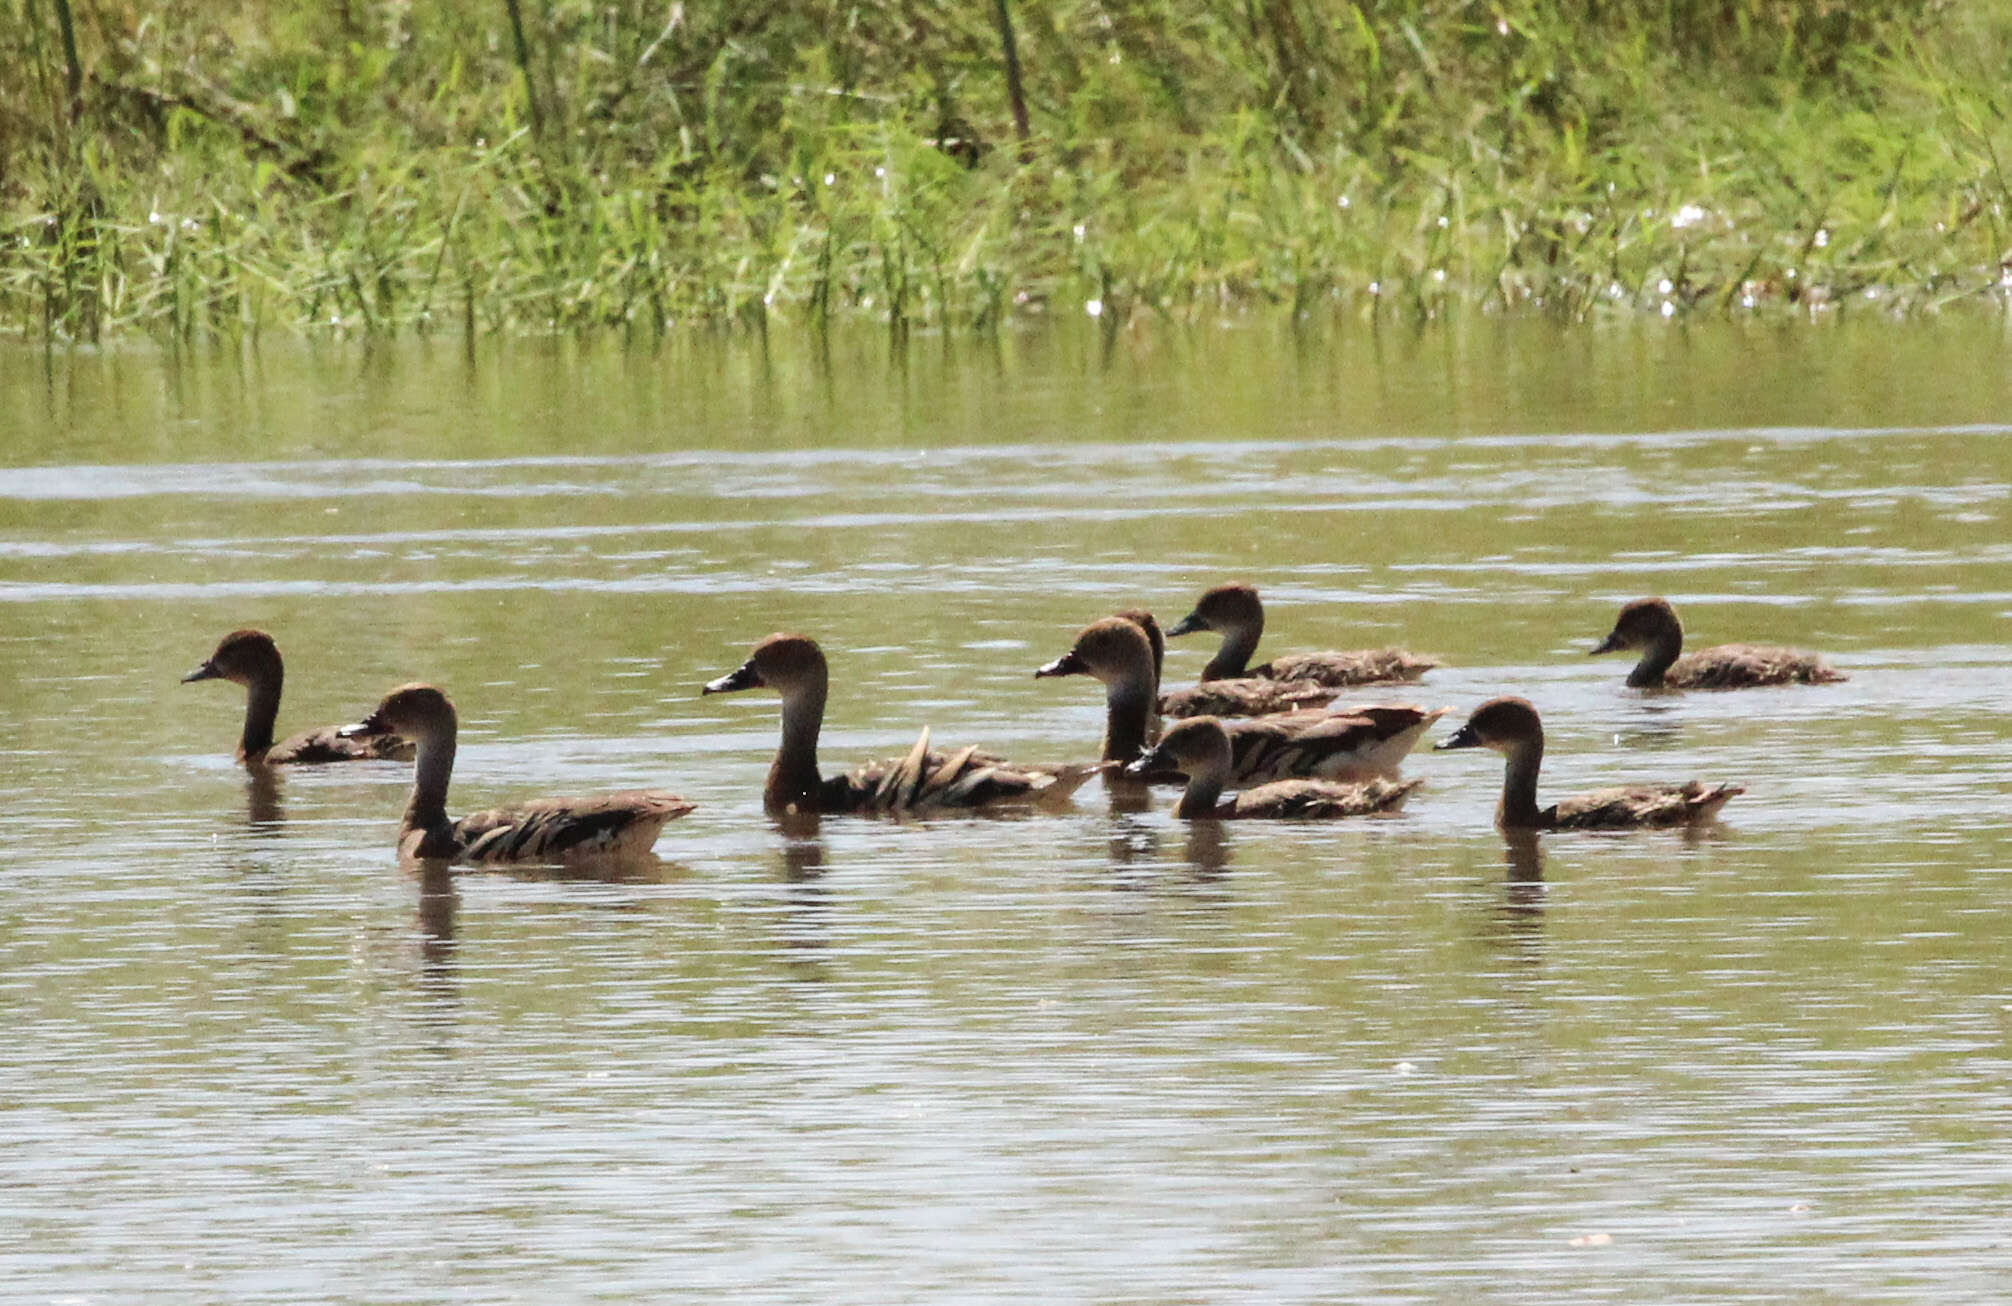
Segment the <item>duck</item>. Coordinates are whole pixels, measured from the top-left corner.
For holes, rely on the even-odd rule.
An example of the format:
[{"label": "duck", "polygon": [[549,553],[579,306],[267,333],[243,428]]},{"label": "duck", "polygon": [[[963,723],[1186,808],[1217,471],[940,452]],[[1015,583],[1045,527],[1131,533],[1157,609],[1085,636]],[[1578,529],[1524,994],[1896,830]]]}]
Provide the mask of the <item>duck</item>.
[{"label": "duck", "polygon": [[1694,779],[1682,785],[1666,784],[1613,787],[1571,797],[1543,809],[1537,805],[1537,780],[1545,747],[1541,717],[1529,700],[1517,696],[1500,696],[1481,704],[1461,727],[1434,747],[1438,751],[1483,747],[1505,754],[1507,762],[1497,824],[1506,830],[1617,829],[1695,825],[1713,820],[1726,802],[1746,790],[1738,784],[1708,785]]},{"label": "duck", "polygon": [[364,720],[341,728],[343,738],[367,742],[392,737],[409,741],[416,750],[415,779],[397,845],[402,859],[485,865],[573,863],[601,859],[640,858],[649,854],[664,825],[694,810],[695,804],[674,793],[657,790],[632,790],[585,798],[550,798],[511,804],[452,819],[446,815],[447,793],[457,746],[458,716],[450,697],[437,686],[415,682],[391,691]]},{"label": "duck", "polygon": [[284,680],[284,662],[272,637],[262,630],[246,628],[226,634],[209,657],[180,679],[183,684],[219,679],[243,686],[247,691],[247,705],[235,760],[246,766],[272,766],[379,760],[408,761],[415,757],[412,745],[391,735],[367,740],[342,738],[335,725],[300,733],[274,744],[274,728]]},{"label": "duck", "polygon": [[[1230,783],[1241,786],[1292,778],[1366,779],[1394,774],[1407,754],[1446,710],[1399,704],[1365,704],[1333,711],[1309,710],[1238,719],[1222,723],[1233,747]],[[1088,674],[1105,684],[1107,711],[1102,760],[1129,764],[1147,748],[1153,696],[1150,648],[1141,628],[1122,617],[1109,617],[1083,627],[1066,653],[1034,671],[1036,678]],[[1152,773],[1145,778],[1175,780],[1173,773]]]},{"label": "duck", "polygon": [[1279,681],[1304,681],[1341,688],[1377,682],[1415,680],[1439,663],[1397,648],[1285,655],[1255,668],[1247,667],[1264,630],[1263,606],[1254,586],[1231,582],[1204,591],[1189,614],[1165,632],[1169,639],[1209,629],[1223,634],[1222,644],[1201,673],[1203,683],[1249,677]]},{"label": "duck", "polygon": [[1182,819],[1305,818],[1330,819],[1393,811],[1424,781],[1420,779],[1397,781],[1379,778],[1355,785],[1316,779],[1281,780],[1245,789],[1226,800],[1220,797],[1233,772],[1231,737],[1220,720],[1207,715],[1183,719],[1170,727],[1157,745],[1127,766],[1127,772],[1143,775],[1168,769],[1186,774],[1186,787],[1174,814]]},{"label": "duck", "polygon": [[729,693],[761,687],[775,688],[782,700],[782,738],[763,790],[764,807],[772,814],[847,813],[899,815],[1053,803],[1065,799],[1091,777],[1109,769],[1102,765],[1037,765],[1013,763],[969,746],[953,753],[932,752],[926,727],[905,758],[867,763],[847,773],[824,778],[818,769],[816,748],[827,698],[828,662],[818,642],[801,634],[775,633],[759,642],[739,669],[704,684],[702,694]]},{"label": "duck", "polygon": [[1849,679],[1817,655],[1783,647],[1737,644],[1717,646],[1682,655],[1683,628],[1673,606],[1662,597],[1649,597],[1624,604],[1610,633],[1589,653],[1595,656],[1619,650],[1640,650],[1644,653],[1625,681],[1632,688],[1723,689],[1840,682]]}]

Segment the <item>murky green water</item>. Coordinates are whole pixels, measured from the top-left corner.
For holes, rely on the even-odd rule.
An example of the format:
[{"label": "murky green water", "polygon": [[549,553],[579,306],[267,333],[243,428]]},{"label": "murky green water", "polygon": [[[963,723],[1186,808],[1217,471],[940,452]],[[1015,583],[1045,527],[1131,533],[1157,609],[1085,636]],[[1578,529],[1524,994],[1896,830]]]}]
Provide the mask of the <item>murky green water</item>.
[{"label": "murky green water", "polygon": [[[683,1288],[739,1301],[1998,1301],[2012,1280],[2012,827],[2010,823],[2012,356],[1999,323],[1811,329],[1499,327],[1299,338],[1274,328],[942,340],[675,344],[660,352],[557,346],[266,349],[243,357],[0,353],[0,1020],[0,1277],[21,1301],[638,1301]],[[771,629],[813,632],[834,655],[827,766],[905,749],[918,727],[1023,757],[1092,756],[1102,717],[1093,685],[1031,679],[1084,621],[1134,602],[1176,618],[1205,584],[1236,575],[1265,588],[1276,651],[1399,642],[1449,659],[1417,697],[1459,708],[1514,690],[1546,710],[1552,795],[1617,779],[1734,778],[1750,786],[1709,836],[1547,837],[1533,866],[1490,828],[1500,762],[1484,753],[1416,757],[1430,787],[1395,821],[1191,830],[1085,790],[1065,816],[900,826],[834,818],[808,838],[774,831],[757,800],[776,725],[772,696],[697,697]],[[175,680],[233,626],[267,627],[290,657],[282,730],[351,718],[401,680],[436,679],[462,707],[457,810],[524,795],[661,784],[704,804],[660,841],[661,866],[627,883],[488,873],[422,886],[390,852],[407,774],[393,765],[292,774],[260,793],[230,763],[242,696]],[[1677,601],[1697,643],[1763,638],[1825,649],[1854,678],[1836,687],[1645,699],[1620,688],[1625,663],[1584,657],[1623,599],[1655,591]],[[1169,677],[1192,677],[1207,648],[1181,641]]]}]

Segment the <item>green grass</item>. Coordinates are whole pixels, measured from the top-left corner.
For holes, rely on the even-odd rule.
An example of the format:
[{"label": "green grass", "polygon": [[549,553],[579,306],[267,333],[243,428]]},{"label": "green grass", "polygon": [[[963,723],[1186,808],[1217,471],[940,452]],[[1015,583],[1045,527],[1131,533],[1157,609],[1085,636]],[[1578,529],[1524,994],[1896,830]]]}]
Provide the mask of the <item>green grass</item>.
[{"label": "green grass", "polygon": [[0,328],[56,340],[140,331],[171,339],[250,336],[267,329],[351,332],[661,330],[871,317],[894,329],[990,327],[1010,317],[1095,309],[1113,326],[1141,312],[1184,318],[1261,310],[1423,317],[1472,309],[1556,314],[1907,312],[2006,299],[2012,245],[2004,68],[2012,51],[2012,4],[1909,0],[1497,0],[1011,2],[1030,128],[1021,140],[1007,88],[996,0],[947,5],[670,5],[629,0],[352,1],[214,6],[203,0],[0,0]]}]

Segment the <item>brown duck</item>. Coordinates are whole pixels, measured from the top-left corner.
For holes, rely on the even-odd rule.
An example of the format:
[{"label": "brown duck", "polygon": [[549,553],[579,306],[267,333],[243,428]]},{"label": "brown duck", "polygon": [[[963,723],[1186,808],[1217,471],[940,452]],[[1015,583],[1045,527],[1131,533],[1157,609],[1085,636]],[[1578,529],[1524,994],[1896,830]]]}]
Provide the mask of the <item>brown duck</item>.
[{"label": "brown duck", "polygon": [[1013,763],[970,747],[951,753],[931,751],[926,727],[905,758],[869,763],[848,773],[827,778],[819,773],[816,751],[828,690],[828,663],[818,644],[805,636],[779,633],[762,640],[739,668],[704,685],[703,694],[722,693],[762,687],[774,688],[782,699],[782,739],[764,787],[764,806],[773,813],[830,813],[923,814],[938,811],[1059,802],[1104,766],[1045,766]]},{"label": "brown duck", "polygon": [[474,813],[456,820],[446,816],[445,804],[457,745],[458,716],[447,694],[432,685],[411,684],[392,691],[364,721],[341,728],[343,738],[364,741],[398,737],[416,746],[415,780],[397,844],[402,858],[462,862],[474,865],[557,863],[640,857],[649,853],[664,824],[693,810],[695,804],[667,791],[626,791],[588,798],[534,800]]},{"label": "brown duck", "polygon": [[1397,648],[1285,655],[1253,668],[1248,666],[1264,630],[1263,606],[1253,586],[1232,583],[1214,587],[1202,594],[1193,611],[1165,633],[1170,639],[1206,629],[1223,635],[1221,646],[1202,672],[1202,682],[1249,677],[1341,687],[1384,681],[1413,681],[1439,663]]},{"label": "brown duck", "polygon": [[1171,726],[1159,744],[1129,765],[1126,772],[1141,775],[1169,770],[1184,773],[1188,783],[1174,815],[1187,819],[1277,818],[1332,819],[1394,810],[1423,780],[1394,781],[1379,778],[1355,785],[1316,779],[1282,780],[1247,788],[1226,800],[1220,798],[1233,772],[1233,753],[1230,735],[1215,717],[1203,716],[1183,720]]},{"label": "brown duck", "polygon": [[1707,785],[1694,780],[1681,785],[1660,784],[1608,788],[1569,798],[1545,809],[1537,807],[1537,782],[1544,750],[1543,728],[1537,711],[1527,699],[1505,695],[1483,703],[1455,733],[1436,745],[1436,750],[1485,747],[1504,754],[1507,760],[1504,786],[1496,823],[1506,829],[1612,829],[1677,826],[1710,821],[1730,798],[1746,791],[1743,786],[1731,784]]},{"label": "brown duck", "polygon": [[181,679],[183,684],[219,678],[244,687],[248,698],[236,759],[247,765],[292,765],[371,760],[411,760],[415,751],[409,743],[390,736],[373,739],[343,739],[334,726],[298,733],[275,745],[274,728],[284,677],[283,661],[271,636],[257,629],[242,629],[225,636],[212,654]]},{"label": "brown duck", "polygon": [[[1425,710],[1412,705],[1355,705],[1336,711],[1301,711],[1223,722],[1233,753],[1229,783],[1240,786],[1297,777],[1366,778],[1395,774],[1403,759],[1445,709]],[[1105,685],[1107,707],[1103,759],[1130,763],[1145,750],[1152,709],[1152,668],[1149,644],[1140,628],[1121,616],[1094,622],[1080,631],[1069,652],[1036,670],[1037,678],[1082,674],[1093,676]],[[1151,779],[1171,778],[1171,773],[1155,773]]]},{"label": "brown duck", "polygon": [[1682,655],[1683,627],[1672,605],[1658,596],[1632,601],[1623,607],[1611,632],[1590,654],[1597,655],[1620,650],[1642,650],[1642,656],[1625,683],[1634,688],[1690,688],[1721,689],[1838,682],[1848,679],[1816,655],[1783,647],[1736,644],[1717,646]]}]

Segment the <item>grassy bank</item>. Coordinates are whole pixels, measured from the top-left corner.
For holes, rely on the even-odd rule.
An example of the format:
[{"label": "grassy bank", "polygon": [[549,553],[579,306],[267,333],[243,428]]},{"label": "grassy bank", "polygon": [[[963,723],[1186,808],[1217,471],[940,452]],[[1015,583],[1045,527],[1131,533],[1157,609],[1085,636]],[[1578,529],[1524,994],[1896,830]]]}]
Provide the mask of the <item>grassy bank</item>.
[{"label": "grassy bank", "polygon": [[2012,249],[2012,139],[2001,82],[2012,47],[2012,4],[1836,0],[1203,0],[969,0],[965,3],[715,5],[589,0],[246,0],[0,0],[0,327],[34,336],[90,339],[133,329],[176,339],[302,328],[371,333],[740,325],[860,314],[906,325],[982,326],[1037,312],[1194,315],[1261,306],[1418,316],[1467,307],[1562,314],[1908,310],[2004,298]]}]

